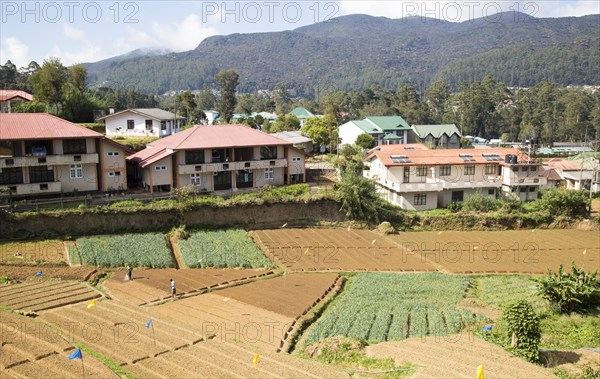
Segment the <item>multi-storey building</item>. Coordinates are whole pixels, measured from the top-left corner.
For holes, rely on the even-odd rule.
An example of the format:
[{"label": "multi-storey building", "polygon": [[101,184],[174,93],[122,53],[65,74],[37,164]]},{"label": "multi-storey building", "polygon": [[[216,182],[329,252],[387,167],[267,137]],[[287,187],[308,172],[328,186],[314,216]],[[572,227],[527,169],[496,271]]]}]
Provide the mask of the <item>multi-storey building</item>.
[{"label": "multi-storey building", "polygon": [[384,145],[371,150],[366,159],[366,167],[364,175],[375,180],[379,192],[384,199],[405,209],[422,210],[448,206],[451,202],[462,202],[469,196],[478,193],[488,196],[495,197],[501,193],[523,200],[537,199],[540,186],[545,185],[546,177],[540,173],[542,165],[532,161],[517,149],[460,149],[430,150],[422,144],[410,144],[408,145]]},{"label": "multi-storey building", "polygon": [[171,136],[153,142],[145,149],[129,157],[129,161],[137,166],[137,179],[144,188],[151,192],[164,191],[191,185],[197,189],[210,192],[226,190],[235,191],[242,188],[257,188],[267,184],[279,185],[305,182],[305,153],[293,147],[292,143],[243,125],[220,125],[216,126],[196,126]]},{"label": "multi-storey building", "polygon": [[0,187],[7,188],[16,196],[59,194],[66,192],[91,192],[127,189],[125,155],[128,151],[126,147],[108,139],[101,134],[49,114],[44,113],[12,114],[0,114]]}]

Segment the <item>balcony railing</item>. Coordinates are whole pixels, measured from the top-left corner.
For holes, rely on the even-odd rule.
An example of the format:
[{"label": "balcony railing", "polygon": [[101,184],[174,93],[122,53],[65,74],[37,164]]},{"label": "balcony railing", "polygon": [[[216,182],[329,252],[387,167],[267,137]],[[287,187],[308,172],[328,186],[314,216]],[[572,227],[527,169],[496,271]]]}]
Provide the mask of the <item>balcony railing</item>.
[{"label": "balcony railing", "polygon": [[287,167],[287,159],[274,159],[276,160],[252,161],[228,162],[184,165],[179,165],[178,172],[179,175],[184,175],[205,172],[220,172],[257,169],[262,169],[274,167],[274,168],[283,167]]},{"label": "balcony railing", "polygon": [[446,180],[442,181],[444,189],[457,189],[488,188],[500,188],[502,183],[500,177],[489,177],[486,179],[482,179],[475,181],[458,181]]},{"label": "balcony railing", "polygon": [[0,158],[0,168],[21,167],[43,166],[52,165],[84,164],[95,164],[99,163],[98,154],[92,154],[57,155],[38,156],[10,157]]},{"label": "balcony railing", "polygon": [[504,184],[509,186],[532,185],[538,185],[543,186],[547,184],[547,178],[538,176],[530,176],[528,177],[508,177],[504,179]]}]

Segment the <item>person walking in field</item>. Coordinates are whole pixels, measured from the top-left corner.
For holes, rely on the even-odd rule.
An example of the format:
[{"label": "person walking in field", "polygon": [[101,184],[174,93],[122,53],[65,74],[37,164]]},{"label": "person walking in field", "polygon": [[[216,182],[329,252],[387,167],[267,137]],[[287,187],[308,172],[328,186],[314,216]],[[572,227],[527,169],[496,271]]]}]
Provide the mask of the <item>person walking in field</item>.
[{"label": "person walking in field", "polygon": [[176,295],[176,284],[174,280],[172,279],[170,279],[171,293],[172,298],[174,299]]},{"label": "person walking in field", "polygon": [[129,280],[133,280],[132,272],[133,272],[132,268],[129,266],[127,266],[127,270],[126,279]]}]

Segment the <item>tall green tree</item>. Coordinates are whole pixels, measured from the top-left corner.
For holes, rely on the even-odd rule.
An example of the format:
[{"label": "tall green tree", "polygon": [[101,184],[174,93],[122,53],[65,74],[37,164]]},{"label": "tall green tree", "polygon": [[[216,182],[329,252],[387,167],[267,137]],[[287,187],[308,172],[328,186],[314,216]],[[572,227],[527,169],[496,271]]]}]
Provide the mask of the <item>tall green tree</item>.
[{"label": "tall green tree", "polygon": [[239,76],[235,70],[222,70],[214,77],[219,87],[220,91],[220,97],[217,103],[217,109],[219,112],[221,117],[225,122],[229,123],[232,117],[237,101],[235,94],[236,94],[236,89],[239,83]]},{"label": "tall green tree", "polygon": [[43,62],[42,68],[31,75],[29,79],[32,85],[34,97],[39,101],[47,103],[52,107],[54,107],[54,112],[58,114],[61,107],[64,86],[67,82],[69,75],[68,69],[64,66],[62,64],[58,58],[49,58]]},{"label": "tall green tree", "polygon": [[451,92],[449,86],[445,82],[441,81],[435,81],[425,92],[425,101],[429,107],[431,120],[436,123],[442,123],[445,112],[447,102],[450,97]]}]

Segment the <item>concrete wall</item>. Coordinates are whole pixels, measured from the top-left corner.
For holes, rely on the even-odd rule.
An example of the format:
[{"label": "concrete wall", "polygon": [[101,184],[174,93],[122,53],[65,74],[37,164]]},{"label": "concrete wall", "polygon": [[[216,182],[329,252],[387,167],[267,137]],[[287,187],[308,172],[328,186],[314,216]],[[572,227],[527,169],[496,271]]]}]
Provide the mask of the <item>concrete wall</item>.
[{"label": "concrete wall", "polygon": [[358,136],[362,134],[365,134],[363,130],[358,127],[351,122],[346,123],[340,126],[339,131],[340,145],[349,144],[351,145],[354,144]]},{"label": "concrete wall", "polygon": [[98,191],[97,168],[96,164],[82,164],[83,176],[82,178],[70,178],[70,165],[55,166],[55,179],[61,182],[63,192],[84,191]]}]

